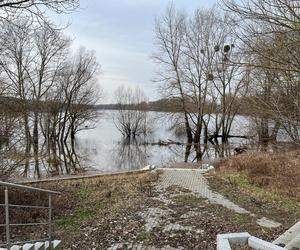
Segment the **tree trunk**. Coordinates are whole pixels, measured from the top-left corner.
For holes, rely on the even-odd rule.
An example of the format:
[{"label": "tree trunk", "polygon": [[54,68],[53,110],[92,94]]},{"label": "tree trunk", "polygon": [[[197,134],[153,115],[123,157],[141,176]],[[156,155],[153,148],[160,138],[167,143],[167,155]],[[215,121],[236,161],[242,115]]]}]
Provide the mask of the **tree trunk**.
[{"label": "tree trunk", "polygon": [[29,127],[28,116],[25,110],[25,113],[23,117],[24,118],[24,122],[25,138],[25,153],[26,157],[25,160],[23,176],[26,177],[27,177],[29,169],[30,160],[31,142],[31,136]]},{"label": "tree trunk", "polygon": [[186,147],[185,155],[184,160],[184,162],[188,162],[188,159],[190,155],[191,151],[191,150],[192,145],[191,144],[187,144]]},{"label": "tree trunk", "polygon": [[184,116],[185,114],[185,125],[187,138],[187,142],[188,144],[192,144],[193,143],[193,139],[192,130],[189,123],[187,114],[185,112]]},{"label": "tree trunk", "polygon": [[38,120],[38,113],[36,112],[34,113],[33,136],[33,141],[32,139],[33,145],[34,156],[35,166],[35,173],[39,179],[40,177],[39,160],[39,137]]},{"label": "tree trunk", "polygon": [[261,143],[265,143],[269,141],[269,123],[267,118],[261,118],[261,120],[259,132],[259,142]]}]

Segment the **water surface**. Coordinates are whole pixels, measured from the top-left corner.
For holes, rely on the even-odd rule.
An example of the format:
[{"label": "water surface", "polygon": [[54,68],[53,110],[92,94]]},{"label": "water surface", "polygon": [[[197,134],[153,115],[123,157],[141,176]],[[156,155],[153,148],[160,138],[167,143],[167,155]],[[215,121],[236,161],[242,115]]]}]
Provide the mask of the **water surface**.
[{"label": "water surface", "polygon": [[[128,142],[118,130],[114,124],[114,115],[116,115],[116,111],[101,111],[98,123],[94,129],[79,132],[76,139],[76,150],[82,161],[81,165],[95,169],[104,172],[112,172],[128,170],[139,169],[149,165],[165,166],[177,162],[183,162],[185,158],[186,145],[176,145],[160,146],[151,144],[161,140],[165,141],[170,140],[184,143],[186,139],[185,135],[177,135],[169,128],[173,125],[173,120],[171,115],[165,113],[155,112],[149,112],[149,123],[151,126],[152,133],[144,137],[139,138],[135,141]],[[248,142],[244,139],[235,139],[230,139],[230,144],[225,147],[217,147],[209,144],[203,155],[203,160],[212,159],[233,154],[233,148]],[[233,125],[232,134],[244,135],[248,129],[249,123],[247,118],[238,116]],[[195,161],[195,152],[191,151],[188,161]],[[204,145],[202,149],[204,152]]]}]

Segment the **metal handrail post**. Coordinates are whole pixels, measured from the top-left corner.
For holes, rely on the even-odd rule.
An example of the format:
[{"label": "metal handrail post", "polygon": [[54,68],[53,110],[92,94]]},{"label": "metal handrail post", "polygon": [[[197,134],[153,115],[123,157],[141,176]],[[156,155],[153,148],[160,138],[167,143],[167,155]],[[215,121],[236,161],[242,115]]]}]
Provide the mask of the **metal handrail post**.
[{"label": "metal handrail post", "polygon": [[8,191],[8,187],[5,187],[5,217],[6,237],[7,249],[10,250],[11,246],[10,237],[10,232],[9,211],[9,206]]},{"label": "metal handrail post", "polygon": [[49,249],[51,250],[52,248],[52,208],[51,193],[48,193],[49,207],[49,214],[48,229],[49,245]]},{"label": "metal handrail post", "polygon": [[[44,225],[48,225],[48,234],[47,238],[42,240],[46,242],[49,241],[49,249],[53,249],[53,243],[52,245],[53,235],[52,210],[52,194],[61,194],[60,192],[49,190],[43,189],[17,184],[5,182],[0,181],[0,186],[4,186],[5,187],[4,192],[5,190],[5,200],[4,204],[0,204],[0,207],[4,207],[5,209],[5,224],[0,224],[0,227],[5,227],[6,229],[6,244],[4,244],[0,245],[0,246],[5,245],[8,250],[10,250],[12,245],[14,245],[11,241],[10,228],[13,226],[23,226]],[[33,208],[48,209],[48,224],[47,222],[37,223],[20,223],[10,224],[9,215],[9,206],[16,207]],[[32,191],[47,193],[48,193],[48,206],[35,206],[25,205],[9,204],[9,189],[10,187],[15,188],[24,189]],[[35,241],[26,241],[27,243],[30,242],[37,242]]]}]

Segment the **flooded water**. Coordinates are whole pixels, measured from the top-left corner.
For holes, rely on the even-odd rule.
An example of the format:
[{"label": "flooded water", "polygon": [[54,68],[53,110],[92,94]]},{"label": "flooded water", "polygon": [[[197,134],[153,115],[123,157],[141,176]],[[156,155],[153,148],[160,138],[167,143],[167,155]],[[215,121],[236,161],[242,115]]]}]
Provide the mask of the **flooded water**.
[{"label": "flooded water", "polygon": [[[173,163],[184,161],[186,152],[186,146],[173,144],[165,146],[153,145],[161,140],[164,141],[170,140],[183,143],[186,141],[185,135],[178,135],[170,129],[173,123],[172,117],[165,113],[153,112],[149,112],[152,133],[135,141],[128,142],[123,137],[114,124],[114,118],[115,111],[101,111],[98,124],[94,129],[81,131],[76,138],[76,151],[80,158],[84,167],[104,172],[112,172],[139,169],[149,165],[166,166]],[[221,146],[208,145],[206,148],[202,146],[203,155],[202,158],[204,160],[227,156],[233,154],[233,149],[239,145],[247,143],[247,140],[234,138],[229,141],[229,145]],[[245,135],[249,127],[249,121],[244,117],[237,117],[232,129],[232,134],[239,135]],[[192,150],[188,158],[190,162],[195,161],[195,152]]]}]

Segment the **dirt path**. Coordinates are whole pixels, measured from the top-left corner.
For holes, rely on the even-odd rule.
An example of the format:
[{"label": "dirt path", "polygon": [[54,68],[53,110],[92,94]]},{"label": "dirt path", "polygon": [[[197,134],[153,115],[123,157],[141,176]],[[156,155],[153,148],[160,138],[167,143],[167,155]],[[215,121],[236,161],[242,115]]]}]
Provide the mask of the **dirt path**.
[{"label": "dirt path", "polygon": [[[200,249],[211,250],[216,249],[216,235],[222,233],[247,232],[264,240],[273,241],[294,223],[294,219],[299,217],[297,204],[288,202],[286,207],[284,202],[271,203],[263,199],[256,199],[252,188],[247,192],[237,186],[223,180],[216,173],[204,174],[205,170],[187,169],[176,169],[172,168],[154,171],[142,171],[124,174],[106,175],[83,178],[62,179],[32,183],[36,187],[59,191],[63,194],[53,197],[54,230],[55,238],[62,240],[64,250],[80,249],[84,250],[125,249]],[[22,204],[46,206],[42,201],[47,202],[47,199],[37,199],[36,195],[16,195],[11,197],[12,204]],[[31,238],[34,232],[34,238],[43,238],[47,228],[42,228],[38,231],[26,230],[14,233],[15,241],[21,240],[18,236],[27,239]],[[41,222],[45,217],[42,211],[38,214],[35,210],[34,214],[27,214],[28,222]],[[281,222],[283,226],[269,220],[263,217],[270,218]],[[13,218],[24,217],[23,210]],[[291,215],[286,221],[287,213]]]},{"label": "dirt path", "polygon": [[233,211],[241,214],[246,213],[251,213],[245,209],[240,207],[232,202],[221,195],[217,193],[211,191],[208,185],[207,181],[203,175],[206,172],[202,170],[178,169],[169,169],[165,170],[162,170],[161,180],[158,183],[158,189],[163,192],[172,186],[177,186],[188,190],[198,197],[204,198],[208,199],[211,203],[219,204]]},{"label": "dirt path", "polygon": [[268,229],[280,227],[280,223],[275,222],[264,218],[257,218],[254,214],[230,201],[223,196],[210,190],[208,183],[204,175],[205,171],[192,169],[165,169],[160,171],[160,177],[154,188],[154,194],[141,209],[137,214],[137,218],[141,219],[143,224],[136,238],[129,239],[125,242],[118,242],[111,245],[108,249],[112,250],[123,249],[215,249],[215,239],[216,233],[222,232],[245,231],[249,228],[259,231],[264,231]]}]

